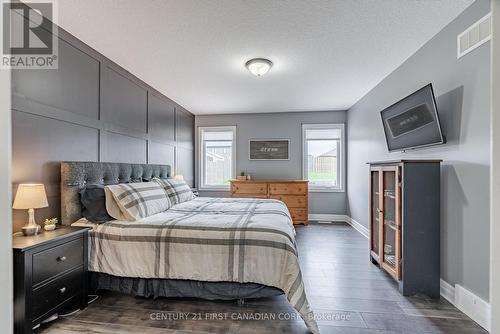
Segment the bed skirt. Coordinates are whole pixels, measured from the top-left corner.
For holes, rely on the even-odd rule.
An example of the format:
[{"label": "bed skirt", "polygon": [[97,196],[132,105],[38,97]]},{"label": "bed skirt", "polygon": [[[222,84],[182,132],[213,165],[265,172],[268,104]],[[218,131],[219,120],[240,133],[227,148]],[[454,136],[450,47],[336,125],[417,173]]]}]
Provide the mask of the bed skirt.
[{"label": "bed skirt", "polygon": [[147,298],[152,297],[183,297],[198,298],[210,300],[232,300],[239,299],[260,298],[276,296],[283,294],[283,291],[277,288],[254,283],[222,282],[208,282],[188,280],[168,279],[140,278],[120,277],[98,272],[89,272],[91,289],[92,291],[103,290],[108,290]]}]

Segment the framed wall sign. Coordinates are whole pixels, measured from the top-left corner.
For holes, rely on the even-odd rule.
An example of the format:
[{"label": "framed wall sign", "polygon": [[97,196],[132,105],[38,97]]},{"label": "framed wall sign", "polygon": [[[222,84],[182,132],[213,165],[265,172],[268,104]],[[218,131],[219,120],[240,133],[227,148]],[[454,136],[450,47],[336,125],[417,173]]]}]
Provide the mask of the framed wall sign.
[{"label": "framed wall sign", "polygon": [[289,153],[290,147],[289,139],[249,139],[249,160],[289,160]]}]

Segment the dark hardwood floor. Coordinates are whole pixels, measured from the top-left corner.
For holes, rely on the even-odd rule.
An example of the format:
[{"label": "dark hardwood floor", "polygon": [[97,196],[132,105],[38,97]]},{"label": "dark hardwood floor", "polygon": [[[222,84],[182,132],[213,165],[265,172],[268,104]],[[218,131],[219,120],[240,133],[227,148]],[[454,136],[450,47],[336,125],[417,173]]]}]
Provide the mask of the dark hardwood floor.
[{"label": "dark hardwood floor", "polygon": [[[445,300],[432,300],[421,296],[405,298],[398,293],[395,282],[369,262],[367,240],[347,224],[311,224],[297,227],[297,241],[308,298],[316,314],[321,333],[369,334],[422,333],[488,333]],[[284,296],[257,300],[247,300],[243,306],[238,306],[236,302],[219,302],[189,299],[146,299],[111,293],[103,293],[100,298],[85,310],[43,326],[39,329],[40,333],[234,333],[242,334],[249,333],[308,333],[301,319],[272,320],[266,319],[273,315],[277,318],[296,314]],[[199,313],[204,320],[197,320]],[[249,316],[251,320],[240,320]],[[227,320],[216,319],[226,316]],[[215,319],[205,319],[211,316]]]}]

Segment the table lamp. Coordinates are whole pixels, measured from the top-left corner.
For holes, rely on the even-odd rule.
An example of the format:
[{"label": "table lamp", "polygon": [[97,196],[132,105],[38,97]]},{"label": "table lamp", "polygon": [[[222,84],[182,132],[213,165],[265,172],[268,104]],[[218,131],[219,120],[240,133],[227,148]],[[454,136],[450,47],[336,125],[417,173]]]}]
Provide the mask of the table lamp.
[{"label": "table lamp", "polygon": [[174,179],[184,181],[184,178],[182,174],[176,174],[174,177]]},{"label": "table lamp", "polygon": [[19,184],[18,188],[13,205],[13,209],[28,209],[28,213],[29,217],[26,225],[22,227],[22,231],[24,235],[35,235],[40,231],[40,226],[36,224],[34,214],[34,209],[48,207],[48,204],[44,184]]}]

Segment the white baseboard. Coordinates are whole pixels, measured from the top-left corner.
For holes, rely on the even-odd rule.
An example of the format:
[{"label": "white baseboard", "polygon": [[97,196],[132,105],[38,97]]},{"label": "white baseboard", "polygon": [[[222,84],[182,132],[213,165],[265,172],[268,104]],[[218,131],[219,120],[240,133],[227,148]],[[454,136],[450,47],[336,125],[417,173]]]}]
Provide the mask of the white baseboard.
[{"label": "white baseboard", "polygon": [[454,286],[441,279],[440,282],[440,295],[456,307],[485,329],[490,331],[491,311],[490,304],[470,291],[458,284]]},{"label": "white baseboard", "polygon": [[333,214],[309,214],[308,216],[308,220],[317,222],[322,223],[343,222],[347,222],[345,223],[349,222],[347,221],[349,217],[345,215]]},{"label": "white baseboard", "polygon": [[455,288],[450,284],[444,280],[440,278],[440,292],[441,296],[452,304],[455,305]]},{"label": "white baseboard", "polygon": [[485,329],[489,331],[490,329],[490,304],[479,297],[470,291],[461,286],[457,284],[455,286],[455,301],[454,305],[463,312]]},{"label": "white baseboard", "polygon": [[348,223],[361,234],[366,238],[369,239],[370,235],[370,233],[369,229],[355,220],[348,216],[347,216],[349,220]]},{"label": "white baseboard", "polygon": [[331,214],[308,214],[308,221],[315,221],[321,223],[343,222],[347,223],[367,238],[369,238],[369,229],[364,226],[347,215]]},{"label": "white baseboard", "polygon": [[[447,300],[456,307],[485,329],[490,331],[491,313],[490,304],[468,290],[458,284],[454,286],[441,279],[440,282],[440,293],[443,298]],[[309,214],[308,219],[311,221],[316,221],[321,223],[344,222],[349,224],[361,234],[365,237],[369,239],[369,229],[347,215],[327,214]]]}]

